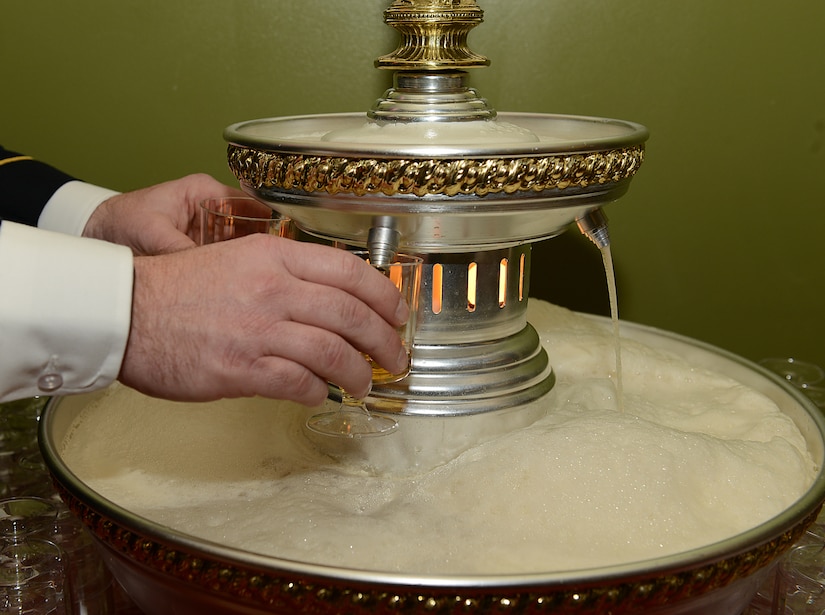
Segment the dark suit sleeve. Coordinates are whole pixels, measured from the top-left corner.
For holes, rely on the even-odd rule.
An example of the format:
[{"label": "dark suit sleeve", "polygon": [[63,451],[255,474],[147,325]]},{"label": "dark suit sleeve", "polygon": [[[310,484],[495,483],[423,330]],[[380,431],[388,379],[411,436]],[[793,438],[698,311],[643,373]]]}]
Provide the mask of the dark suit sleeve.
[{"label": "dark suit sleeve", "polygon": [[5,219],[36,227],[41,212],[52,195],[64,184],[74,179],[72,176],[30,157],[6,150],[0,146],[0,220]]}]

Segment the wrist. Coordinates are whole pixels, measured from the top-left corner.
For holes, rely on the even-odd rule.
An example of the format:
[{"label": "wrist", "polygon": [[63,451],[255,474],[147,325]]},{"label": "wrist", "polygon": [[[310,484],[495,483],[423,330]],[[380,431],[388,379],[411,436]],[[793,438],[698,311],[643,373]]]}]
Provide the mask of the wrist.
[{"label": "wrist", "polygon": [[55,231],[72,235],[90,237],[100,239],[107,239],[99,234],[87,234],[85,230],[90,218],[94,215],[101,204],[118,193],[114,191],[78,181],[70,181],[59,188],[52,196],[46,204],[38,220],[38,228]]}]

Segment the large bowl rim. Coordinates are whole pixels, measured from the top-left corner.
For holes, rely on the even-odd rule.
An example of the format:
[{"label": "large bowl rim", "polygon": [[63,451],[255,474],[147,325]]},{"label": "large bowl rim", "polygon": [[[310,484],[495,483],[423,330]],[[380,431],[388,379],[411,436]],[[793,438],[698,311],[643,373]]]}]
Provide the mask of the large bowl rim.
[{"label": "large bowl rim", "polygon": [[[554,124],[563,124],[575,128],[605,131],[604,133],[546,142],[474,144],[462,145],[428,144],[413,144],[321,141],[319,134],[368,122],[366,114],[359,112],[345,112],[258,118],[234,123],[224,129],[224,140],[231,145],[263,152],[275,152],[321,156],[343,156],[359,158],[377,157],[383,159],[408,158],[508,158],[524,156],[560,155],[579,154],[640,146],[648,140],[649,132],[645,126],[629,120],[581,115],[507,111],[498,113],[496,119],[527,127],[538,132]],[[288,136],[280,133],[300,129],[298,135]]]},{"label": "large bowl rim", "polygon": [[[680,573],[734,558],[780,538],[792,528],[812,519],[825,499],[825,463],[820,458],[818,471],[809,489],[795,502],[779,514],[759,526],[720,541],[668,556],[593,568],[506,575],[426,575],[355,569],[309,563],[259,554],[197,538],[136,515],[93,491],[63,463],[52,433],[55,414],[65,398],[55,397],[48,402],[42,413],[39,426],[40,445],[46,464],[59,484],[73,497],[102,517],[142,537],[162,545],[173,545],[176,551],[186,551],[189,555],[217,561],[243,569],[252,568],[275,575],[298,575],[330,580],[339,583],[439,588],[513,589],[535,587],[586,587]],[[666,338],[717,355],[766,378],[801,406],[815,424],[825,449],[825,416],[804,394],[765,368],[738,355],[704,342],[672,332],[622,320],[621,327]],[[597,320],[605,320],[600,316],[591,316]]]}]

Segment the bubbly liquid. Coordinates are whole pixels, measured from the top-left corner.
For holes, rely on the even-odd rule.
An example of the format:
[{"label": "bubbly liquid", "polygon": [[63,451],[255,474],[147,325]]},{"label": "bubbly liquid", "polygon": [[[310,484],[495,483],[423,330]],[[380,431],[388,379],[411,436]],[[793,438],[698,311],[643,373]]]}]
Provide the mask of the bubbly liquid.
[{"label": "bubbly liquid", "polygon": [[611,250],[609,245],[600,248],[605,269],[607,283],[608,287],[612,324],[615,343],[615,368],[614,370],[617,402],[619,410],[624,411],[622,366],[621,347],[621,340],[619,324],[618,303],[618,296],[614,269]]},{"label": "bubbly liquid", "polygon": [[[411,367],[409,360],[409,351],[407,351],[408,361],[407,368],[403,371],[395,374],[388,371],[384,368],[368,355],[364,355],[366,360],[369,362],[372,370],[372,381],[374,385],[388,384],[400,381],[409,374]],[[402,342],[402,343],[406,349],[407,344],[403,341]]]},{"label": "bubbly liquid", "polygon": [[[785,511],[811,484],[817,470],[796,424],[763,394],[671,353],[661,341],[654,348],[627,330],[623,339],[624,413],[615,408],[615,386],[607,376],[616,358],[611,324],[531,299],[527,316],[552,354],[557,383],[546,396],[532,404],[546,411],[532,426],[478,439],[466,418],[403,418],[396,435],[363,440],[333,439],[336,450],[308,437],[303,421],[319,409],[262,399],[228,400],[206,404],[178,404],[150,399],[118,385],[110,389],[103,400],[86,408],[62,446],[68,467],[102,496],[143,517],[206,540],[280,558],[374,571],[448,575],[545,573],[627,563],[678,553],[739,534]],[[379,452],[404,471],[383,472]],[[422,450],[449,451],[444,458],[421,460]]]}]

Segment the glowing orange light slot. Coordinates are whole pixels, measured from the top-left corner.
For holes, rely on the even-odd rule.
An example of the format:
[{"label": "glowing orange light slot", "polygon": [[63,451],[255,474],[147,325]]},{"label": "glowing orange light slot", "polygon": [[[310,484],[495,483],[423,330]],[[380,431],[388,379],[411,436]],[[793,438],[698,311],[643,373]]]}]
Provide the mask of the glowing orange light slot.
[{"label": "glowing orange light slot", "polygon": [[500,261],[499,270],[499,284],[498,295],[499,307],[502,308],[506,306],[507,282],[508,260],[505,258]]},{"label": "glowing orange light slot", "polygon": [[439,314],[442,310],[443,277],[443,266],[440,264],[434,264],[432,270],[432,296],[431,300],[432,312],[435,314]]},{"label": "glowing orange light slot", "polygon": [[467,308],[469,312],[474,312],[476,308],[477,269],[477,264],[473,262],[469,264],[468,271],[467,302]]}]

